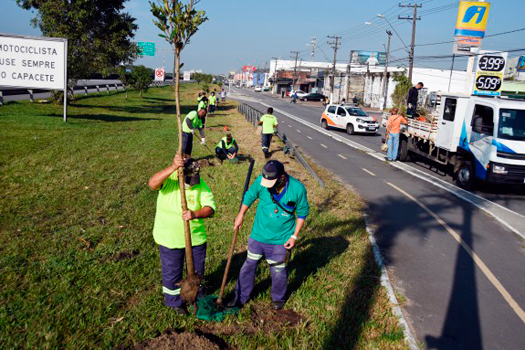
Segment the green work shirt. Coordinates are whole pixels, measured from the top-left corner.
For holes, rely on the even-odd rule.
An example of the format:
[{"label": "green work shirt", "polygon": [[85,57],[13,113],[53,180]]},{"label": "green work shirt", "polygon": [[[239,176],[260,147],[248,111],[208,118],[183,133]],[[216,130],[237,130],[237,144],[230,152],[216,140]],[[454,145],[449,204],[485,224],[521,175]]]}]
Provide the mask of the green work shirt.
[{"label": "green work shirt", "polygon": [[[184,222],[182,218],[182,214],[180,190],[177,172],[174,172],[163,184],[159,192],[157,202],[157,208],[153,232],[154,240],[158,244],[171,249],[176,249],[185,248]],[[205,182],[201,179],[199,184],[190,187],[186,185],[185,190],[188,208],[190,211],[196,211],[207,206],[216,211],[216,205],[211,191]],[[204,219],[200,218],[189,221],[192,241],[192,246],[197,246],[205,243],[207,239],[204,223]]]},{"label": "green work shirt", "polygon": [[262,133],[265,134],[273,134],[275,131],[275,126],[277,126],[277,118],[274,116],[270,114],[264,114],[260,119],[260,120],[263,124],[262,125]]},{"label": "green work shirt", "polygon": [[[261,185],[262,174],[254,182],[244,196],[242,203],[250,207],[256,199],[259,199],[255,219],[251,233],[251,237],[255,240],[263,243],[279,245],[286,243],[290,236],[294,234],[296,223],[296,216],[304,219],[309,213],[309,207],[306,188],[300,181],[287,174],[288,182],[284,190],[286,190],[279,200],[280,204],[289,211],[295,210],[294,214],[288,214],[272,201],[269,190]],[[292,205],[294,201],[295,206]]]},{"label": "green work shirt", "polygon": [[205,109],[207,109],[207,105],[205,101],[200,101],[198,105],[198,110]]},{"label": "green work shirt", "polygon": [[223,137],[219,142],[216,147],[217,148],[223,148],[222,145],[223,140],[227,150],[231,148],[235,146],[234,145],[235,141],[233,137],[231,143],[228,143],[227,141],[227,137]]},{"label": "green work shirt", "polygon": [[196,111],[192,111],[188,113],[184,119],[182,124],[182,128],[183,132],[187,133],[191,133],[191,129],[187,126],[187,121],[185,120],[189,119],[195,130],[196,129],[201,129],[202,127],[202,122],[200,118],[199,119],[198,114]]},{"label": "green work shirt", "polygon": [[214,95],[213,95],[209,97],[209,104],[211,105],[215,105],[216,103],[217,97]]}]

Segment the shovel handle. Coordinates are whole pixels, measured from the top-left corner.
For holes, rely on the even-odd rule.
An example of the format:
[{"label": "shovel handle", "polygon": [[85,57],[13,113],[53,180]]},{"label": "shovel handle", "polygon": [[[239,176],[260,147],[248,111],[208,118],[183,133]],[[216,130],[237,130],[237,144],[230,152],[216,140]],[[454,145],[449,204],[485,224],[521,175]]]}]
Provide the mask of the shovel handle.
[{"label": "shovel handle", "polygon": [[235,229],[231,244],[230,250],[228,256],[228,258],[224,273],[220,291],[217,301],[217,304],[222,305],[222,301],[229,271],[232,259],[235,247],[238,233],[238,229]]}]

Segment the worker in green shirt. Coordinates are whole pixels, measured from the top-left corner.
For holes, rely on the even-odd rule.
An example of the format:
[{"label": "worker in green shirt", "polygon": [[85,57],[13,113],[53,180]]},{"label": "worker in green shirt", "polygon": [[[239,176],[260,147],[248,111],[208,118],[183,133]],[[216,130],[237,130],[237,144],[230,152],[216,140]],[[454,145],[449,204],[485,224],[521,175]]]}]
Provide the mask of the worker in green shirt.
[{"label": "worker in green shirt", "polygon": [[271,160],[264,166],[262,174],[254,182],[244,196],[241,209],[235,220],[234,229],[240,228],[243,222],[244,216],[251,205],[259,198],[259,201],[252,230],[248,242],[247,258],[241,269],[235,292],[235,299],[228,305],[241,307],[249,301],[254,285],[256,268],[260,259],[264,256],[270,267],[272,282],[271,292],[274,309],[278,310],[284,308],[287,286],[288,273],[286,269],[286,265],[290,250],[294,247],[309,211],[306,188],[301,182],[285,172],[284,165],[276,160]]},{"label": "worker in green shirt", "polygon": [[209,101],[208,112],[213,115],[216,108],[217,100],[217,96],[216,98],[215,92],[212,92],[210,98],[209,96]]},{"label": "worker in green shirt", "polygon": [[[198,106],[197,110],[199,111],[204,109],[207,113],[208,109],[208,102],[209,104],[208,98],[204,95],[198,105]],[[206,115],[204,115],[204,117],[202,119],[202,126],[205,127],[206,117]]]},{"label": "worker in green shirt", "polygon": [[269,152],[269,148],[271,144],[272,137],[275,132],[278,125],[277,118],[273,114],[273,108],[269,107],[267,110],[267,114],[264,114],[260,119],[258,125],[262,125],[262,142],[261,140],[262,146],[262,151],[267,159],[271,154]]},{"label": "worker in green shirt", "polygon": [[[159,247],[162,271],[163,292],[166,305],[172,307],[176,314],[187,314],[180,293],[180,284],[183,274],[185,250],[184,220],[189,221],[190,226],[195,273],[200,276],[204,275],[207,241],[204,219],[213,215],[216,210],[213,194],[205,182],[199,176],[200,166],[198,162],[193,159],[189,159],[184,162],[182,157],[177,155],[170,166],[152,176],[148,183],[151,189],[159,191],[153,233],[154,239]],[[181,193],[178,178],[177,169],[184,166],[185,171],[185,191],[188,210],[183,212],[181,206]]]},{"label": "worker in green shirt", "polygon": [[225,137],[224,136],[215,148],[216,156],[221,160],[229,159],[233,161],[236,157],[239,149],[237,143],[230,132]]},{"label": "worker in green shirt", "polygon": [[194,111],[189,112],[184,119],[182,125],[182,134],[183,150],[183,154],[185,158],[189,158],[191,155],[193,147],[193,137],[195,129],[199,131],[201,138],[201,144],[205,144],[205,137],[203,121],[207,113],[206,109],[200,109],[198,112]]}]

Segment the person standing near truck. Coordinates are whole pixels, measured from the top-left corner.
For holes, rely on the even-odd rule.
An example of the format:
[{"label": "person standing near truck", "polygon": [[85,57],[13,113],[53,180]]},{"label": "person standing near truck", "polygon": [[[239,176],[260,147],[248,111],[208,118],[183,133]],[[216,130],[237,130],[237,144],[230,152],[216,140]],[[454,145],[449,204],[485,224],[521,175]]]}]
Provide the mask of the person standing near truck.
[{"label": "person standing near truck", "polygon": [[391,111],[391,114],[388,120],[386,132],[387,144],[388,144],[387,161],[396,161],[398,154],[399,142],[401,123],[408,124],[407,120],[400,112],[398,115],[398,109],[394,107]]},{"label": "person standing near truck", "polygon": [[267,110],[267,114],[263,115],[260,119],[258,125],[262,125],[262,131],[261,138],[262,150],[266,158],[268,158],[270,154],[269,151],[270,146],[273,135],[275,132],[278,125],[277,118],[273,114],[273,108],[269,107]]},{"label": "person standing near truck", "polygon": [[413,87],[409,90],[407,102],[407,115],[411,117],[417,112],[417,107],[419,95],[419,90],[423,89],[424,83],[420,82],[414,87]]}]

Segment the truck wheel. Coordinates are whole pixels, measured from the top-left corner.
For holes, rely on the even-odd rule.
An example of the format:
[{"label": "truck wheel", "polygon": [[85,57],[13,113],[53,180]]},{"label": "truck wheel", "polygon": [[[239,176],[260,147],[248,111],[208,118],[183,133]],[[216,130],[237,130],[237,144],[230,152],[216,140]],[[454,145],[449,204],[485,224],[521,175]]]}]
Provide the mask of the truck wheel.
[{"label": "truck wheel", "polygon": [[406,162],[408,158],[408,153],[407,140],[405,139],[401,139],[400,141],[398,153],[399,155],[398,157],[399,161],[404,162]]},{"label": "truck wheel", "polygon": [[326,120],[324,118],[321,123],[321,125],[323,129],[328,130],[328,125]]},{"label": "truck wheel", "polygon": [[474,185],[475,173],[474,167],[472,161],[463,161],[459,167],[455,175],[455,181],[458,187],[463,189],[468,190],[472,189]]},{"label": "truck wheel", "polygon": [[354,128],[352,124],[347,124],[346,130],[347,132],[347,134],[352,135],[354,134]]}]

